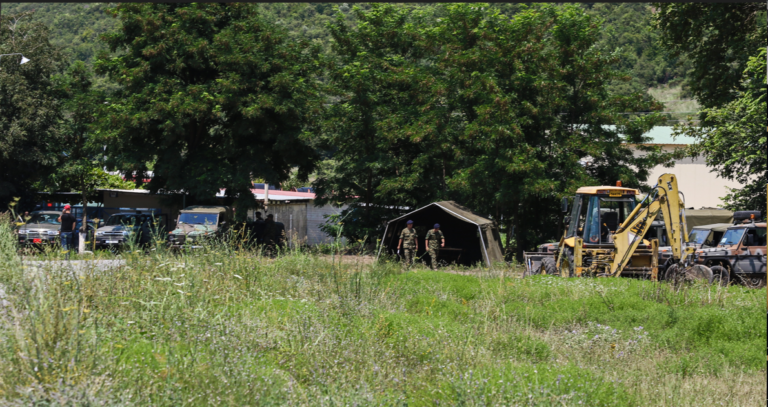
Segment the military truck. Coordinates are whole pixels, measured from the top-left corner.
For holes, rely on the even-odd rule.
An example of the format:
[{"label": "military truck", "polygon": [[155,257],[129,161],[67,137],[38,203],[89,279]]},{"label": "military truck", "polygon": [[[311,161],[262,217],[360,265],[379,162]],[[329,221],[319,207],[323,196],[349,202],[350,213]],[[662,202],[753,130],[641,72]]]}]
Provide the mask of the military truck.
[{"label": "military truck", "polygon": [[100,226],[96,232],[96,247],[101,248],[118,249],[124,247],[128,242],[133,240],[137,242],[141,240],[142,227],[144,223],[149,222],[149,230],[164,234],[163,227],[165,224],[165,215],[161,214],[155,215],[151,213],[127,212],[122,212],[111,215],[104,224]]},{"label": "military truck", "polygon": [[24,224],[18,227],[18,240],[20,244],[25,246],[34,245],[47,245],[59,243],[61,223],[57,220],[61,215],[61,211],[35,211],[30,214],[30,219]]},{"label": "military truck", "polygon": [[[718,223],[716,224],[695,226],[689,234],[689,238],[686,246],[696,247],[696,249],[716,246],[726,229],[732,225],[731,223]],[[645,239],[660,238],[659,257],[659,273],[663,273],[672,262],[672,250],[667,241],[666,232],[662,222],[654,221],[655,230],[653,227],[646,235]],[[656,226],[657,222],[660,225]]]},{"label": "military truck", "polygon": [[177,220],[176,228],[169,233],[168,241],[169,247],[173,249],[188,248],[202,248],[204,241],[216,238],[221,238],[233,223],[233,212],[231,208],[227,206],[199,206],[190,206],[181,211]]},{"label": "military truck", "polygon": [[741,283],[749,287],[757,288],[766,286],[766,222],[758,222],[754,220],[760,216],[760,212],[754,211],[739,211],[734,214],[734,220],[735,224],[727,228],[716,247],[710,248],[702,248],[696,251],[696,263],[710,267],[716,280],[722,285],[726,285],[731,281]]}]

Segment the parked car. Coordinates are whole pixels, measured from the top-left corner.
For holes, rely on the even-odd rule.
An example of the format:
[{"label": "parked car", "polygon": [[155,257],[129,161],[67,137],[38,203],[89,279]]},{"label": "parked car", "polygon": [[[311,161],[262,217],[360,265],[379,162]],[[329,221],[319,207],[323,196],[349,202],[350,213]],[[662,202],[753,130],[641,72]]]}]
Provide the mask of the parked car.
[{"label": "parked car", "polygon": [[60,222],[57,220],[62,213],[58,211],[35,211],[30,214],[30,219],[18,229],[18,240],[20,244],[25,246],[34,245],[44,246],[59,243],[60,228],[61,226]]},{"label": "parked car", "polygon": [[142,233],[156,233],[161,236],[165,236],[164,228],[165,222],[165,215],[161,214],[155,215],[151,214],[132,212],[122,212],[111,215],[103,225],[100,225],[96,233],[96,248],[122,248],[128,241],[142,242]]},{"label": "parked car", "polygon": [[[719,282],[724,285],[731,281],[739,282],[751,287],[761,287],[766,285],[766,222],[755,222],[753,217],[746,219],[744,212],[735,212],[734,217],[735,222],[743,221],[727,228],[717,246],[712,248],[703,248],[696,251],[696,263],[710,267]],[[754,216],[754,211],[745,213]]]},{"label": "parked car", "polygon": [[231,225],[233,218],[233,212],[229,206],[190,206],[181,211],[177,220],[175,229],[169,233],[168,240],[169,246],[174,249],[178,249],[183,247],[196,248],[201,248],[204,240],[222,237]]},{"label": "parked car", "polygon": [[[710,247],[716,247],[723,234],[732,223],[717,223],[715,224],[695,226],[689,233],[688,242],[688,246],[694,246],[696,249]],[[660,239],[665,245],[660,244],[659,251],[659,272],[661,275],[671,263],[672,255],[672,251],[671,246],[666,245],[667,243],[666,231],[662,226],[656,233],[663,237],[663,240]]]},{"label": "parked car", "polygon": [[703,248],[716,247],[719,243],[723,235],[729,227],[734,225],[730,223],[716,223],[716,224],[696,226],[689,232],[689,243],[693,244],[698,249]]}]

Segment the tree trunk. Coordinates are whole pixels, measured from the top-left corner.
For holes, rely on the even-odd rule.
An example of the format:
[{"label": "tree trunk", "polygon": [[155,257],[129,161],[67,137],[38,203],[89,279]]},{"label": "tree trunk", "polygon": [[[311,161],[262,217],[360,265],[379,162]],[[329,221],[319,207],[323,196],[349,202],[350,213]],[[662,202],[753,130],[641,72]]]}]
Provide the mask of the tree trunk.
[{"label": "tree trunk", "polygon": [[84,253],[86,247],[85,245],[87,234],[87,198],[85,181],[83,176],[81,185],[82,189],[82,203],[83,209],[82,220],[82,224],[81,229],[77,232],[79,233],[78,248],[78,253]]}]

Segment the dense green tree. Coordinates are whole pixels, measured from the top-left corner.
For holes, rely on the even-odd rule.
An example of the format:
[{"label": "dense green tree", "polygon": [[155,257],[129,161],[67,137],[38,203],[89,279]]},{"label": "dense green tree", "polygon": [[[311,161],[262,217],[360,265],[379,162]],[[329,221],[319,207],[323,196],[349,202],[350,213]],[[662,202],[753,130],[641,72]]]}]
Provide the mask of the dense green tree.
[{"label": "dense green tree", "polygon": [[581,3],[580,5],[588,14],[601,21],[601,28],[598,46],[609,51],[619,50],[617,67],[632,78],[628,81],[613,81],[608,89],[615,93],[629,94],[645,92],[648,88],[663,84],[675,83],[683,79],[690,66],[685,57],[675,57],[659,44],[659,31],[652,25],[654,16],[650,3]]},{"label": "dense green tree", "polygon": [[[600,34],[600,23],[575,6],[539,6],[521,9],[512,19],[488,10],[481,4],[467,5],[446,5],[447,15],[434,25],[429,34],[435,47],[443,46],[436,66],[442,74],[428,93],[435,98],[425,105],[425,111],[449,109],[415,125],[412,129],[451,149],[455,169],[448,177],[448,186],[463,196],[462,201],[479,211],[506,223],[509,230],[515,230],[517,256],[546,238],[556,237],[560,221],[556,206],[560,197],[573,193],[578,186],[612,183],[621,179],[628,186],[642,186],[650,168],[669,159],[654,148],[643,146],[645,133],[662,119],[657,115],[633,117],[619,113],[658,110],[660,106],[647,101],[641,94],[626,96],[611,95],[608,89],[610,82],[622,78],[616,67],[618,56],[597,45]],[[643,157],[634,157],[626,143],[638,145],[648,153]],[[453,134],[440,128],[455,116]]]},{"label": "dense green tree", "polygon": [[[96,188],[128,188],[133,184],[125,181],[118,175],[113,175],[103,171],[103,145],[95,134],[95,125],[105,98],[104,92],[93,89],[93,76],[89,67],[83,61],[76,61],[64,75],[55,75],[54,80],[57,87],[59,100],[62,100],[63,117],[58,126],[59,135],[57,149],[58,157],[56,170],[48,173],[36,186],[39,190],[80,192],[82,205],[87,207],[87,202],[96,198]],[[83,218],[83,226],[87,218],[85,212]]]},{"label": "dense green tree", "polygon": [[[512,20],[483,4],[439,6],[440,19],[424,19],[422,15],[387,6],[374,6],[367,13],[357,10],[359,24],[352,30],[339,22],[333,27],[340,67],[329,74],[339,100],[328,111],[331,125],[326,127],[329,146],[335,146],[336,176],[317,179],[318,193],[335,192],[327,199],[361,204],[417,206],[439,199],[457,199],[516,230],[518,252],[557,234],[559,219],[557,212],[558,199],[585,184],[602,184],[622,180],[625,185],[640,186],[645,182],[650,167],[669,159],[657,149],[643,146],[643,134],[662,119],[656,115],[632,117],[620,113],[661,109],[638,94],[623,96],[610,94],[608,84],[623,77],[617,69],[618,56],[597,45],[600,34],[599,23],[575,6],[520,7]],[[625,143],[639,144],[648,154],[644,157],[635,157]]]},{"label": "dense green tree", "polygon": [[[105,49],[104,43],[98,39],[100,35],[116,29],[119,25],[119,20],[110,17],[105,11],[110,7],[110,3],[3,3],[3,14],[15,14],[25,12],[31,12],[28,18],[31,21],[41,23],[48,27],[50,31],[49,37],[51,44],[60,49],[64,57],[70,61],[82,61],[91,67],[98,51]],[[94,76],[92,80],[94,89],[102,90],[110,92],[115,90],[115,84],[102,76]]]},{"label": "dense green tree", "polygon": [[694,154],[703,154],[709,167],[721,177],[738,182],[745,186],[733,190],[723,199],[726,208],[734,210],[759,210],[765,213],[766,199],[768,144],[766,137],[766,121],[768,109],[766,102],[766,48],[759,48],[756,56],[751,57],[743,74],[740,89],[736,98],[720,107],[704,109],[701,114],[704,126],[678,126],[678,132],[699,138],[700,142],[693,146]]},{"label": "dense green tree", "polygon": [[768,45],[768,31],[766,27],[766,7],[763,3],[653,3],[656,9],[655,22],[656,26],[661,32],[661,41],[673,54],[686,56],[691,62],[693,68],[687,75],[687,84],[701,105],[708,107],[721,106],[737,97],[736,90],[742,90],[741,78],[750,57],[755,55],[756,49]]},{"label": "dense green tree", "polygon": [[154,162],[154,176],[148,185],[149,190],[182,190],[200,199],[210,199],[223,187],[230,197],[239,196],[239,206],[246,207],[256,204],[250,189],[252,178],[261,177],[274,184],[288,179],[292,168],[298,167],[300,178],[305,179],[313,168],[317,154],[304,140],[309,124],[322,110],[315,75],[319,71],[317,48],[302,42],[288,42],[283,31],[262,19],[255,5],[246,3],[138,4],[124,3],[113,10],[122,22],[119,32],[103,36],[113,53],[120,52],[118,56],[101,55],[96,63],[97,70],[108,75],[122,87],[119,96],[111,100],[104,117],[101,135],[108,146],[109,165],[124,171],[139,183],[148,169],[147,162]]},{"label": "dense green tree", "polygon": [[416,189],[425,184],[419,178],[429,173],[421,170],[431,146],[413,142],[400,129],[419,115],[417,101],[418,85],[422,71],[416,66],[421,59],[422,49],[418,44],[419,36],[413,25],[412,9],[388,5],[373,5],[367,13],[356,7],[351,11],[356,17],[356,24],[351,29],[346,23],[344,13],[339,13],[336,21],[328,27],[334,39],[333,48],[335,59],[327,68],[328,93],[334,99],[325,116],[322,137],[317,145],[334,157],[334,170],[322,173],[314,182],[318,196],[317,203],[336,202],[348,202],[352,205],[342,216],[356,220],[347,224],[344,235],[357,240],[375,234],[384,219],[393,214],[392,206],[415,206],[432,200],[438,191]]},{"label": "dense green tree", "polygon": [[20,66],[21,56],[15,55],[0,57],[0,208],[6,208],[13,196],[23,197],[21,205],[25,207],[32,205],[31,185],[55,169],[58,153],[54,148],[59,145],[57,128],[61,115],[61,105],[51,76],[63,69],[63,55],[49,41],[49,30],[41,23],[27,23],[30,13],[23,13],[18,15],[3,15],[0,19],[0,54],[21,53],[30,61]]},{"label": "dense green tree", "polygon": [[690,59],[693,67],[688,76],[690,87],[700,104],[706,107],[699,114],[699,123],[678,126],[677,132],[698,137],[699,141],[692,149],[693,154],[703,154],[712,170],[722,177],[740,182],[744,187],[733,191],[724,198],[726,207],[734,209],[764,209],[766,200],[766,147],[765,128],[767,120],[765,96],[765,50],[768,43],[765,3],[707,3],[683,4],[661,3],[654,6],[658,8],[656,23],[661,30],[663,44],[676,54],[683,55]]}]

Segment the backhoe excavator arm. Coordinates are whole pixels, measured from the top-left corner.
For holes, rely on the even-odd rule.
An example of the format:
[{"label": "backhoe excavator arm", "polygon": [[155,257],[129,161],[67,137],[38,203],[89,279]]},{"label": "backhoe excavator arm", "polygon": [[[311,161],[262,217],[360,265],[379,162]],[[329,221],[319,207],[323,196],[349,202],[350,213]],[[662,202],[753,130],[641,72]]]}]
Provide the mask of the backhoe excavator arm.
[{"label": "backhoe excavator arm", "polygon": [[622,224],[612,237],[615,245],[614,257],[610,271],[610,275],[618,275],[626,266],[660,210],[661,210],[668,240],[672,248],[673,261],[679,262],[683,261],[693,250],[686,249],[683,255],[684,242],[688,241],[687,230],[682,202],[679,196],[676,178],[673,174],[663,174],[658,180],[657,184],[643,201],[639,203]]}]

